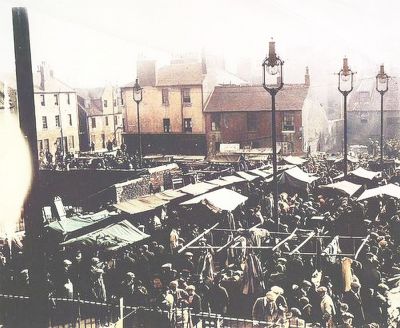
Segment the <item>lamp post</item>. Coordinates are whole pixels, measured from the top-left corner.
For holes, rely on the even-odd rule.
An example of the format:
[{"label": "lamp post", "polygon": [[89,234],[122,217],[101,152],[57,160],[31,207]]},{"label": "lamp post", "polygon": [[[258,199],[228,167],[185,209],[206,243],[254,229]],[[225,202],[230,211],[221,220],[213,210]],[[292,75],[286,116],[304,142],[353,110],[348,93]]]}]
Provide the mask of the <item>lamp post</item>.
[{"label": "lamp post", "polygon": [[388,85],[389,77],[384,71],[384,67],[383,63],[380,67],[380,70],[376,77],[376,90],[380,93],[381,97],[381,121],[380,142],[380,153],[381,171],[383,172],[384,167],[383,158],[383,147],[384,149],[383,140],[383,99],[384,95],[388,90]]},{"label": "lamp post", "polygon": [[139,84],[138,80],[137,78],[134,86],[133,89],[133,98],[137,105],[137,124],[138,128],[139,146],[139,161],[140,169],[142,166],[142,142],[141,137],[140,122],[139,105],[142,100],[143,93],[143,89],[141,88]]},{"label": "lamp post", "polygon": [[269,51],[268,55],[264,60],[262,64],[263,70],[263,87],[271,96],[272,120],[271,118],[272,132],[272,146],[273,156],[272,160],[273,168],[273,195],[274,199],[273,212],[274,220],[276,220],[278,225],[278,232],[279,230],[278,205],[278,192],[277,169],[277,160],[276,115],[275,97],[278,92],[283,86],[283,74],[282,67],[284,63],[276,54],[275,49],[275,43],[272,39],[269,43]]},{"label": "lamp post", "polygon": [[353,90],[353,78],[354,72],[352,72],[348,65],[348,60],[345,56],[343,59],[343,65],[342,69],[338,72],[338,90],[342,93],[344,100],[344,157],[344,176],[347,176],[347,137],[347,97],[349,93]]}]

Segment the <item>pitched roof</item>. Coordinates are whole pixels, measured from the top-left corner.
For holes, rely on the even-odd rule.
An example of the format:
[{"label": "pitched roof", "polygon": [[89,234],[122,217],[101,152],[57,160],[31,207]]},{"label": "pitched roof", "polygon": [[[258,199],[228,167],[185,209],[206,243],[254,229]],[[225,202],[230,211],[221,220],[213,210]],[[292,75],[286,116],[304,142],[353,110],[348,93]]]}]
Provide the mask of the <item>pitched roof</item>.
[{"label": "pitched roof", "polygon": [[[216,86],[203,112],[224,112],[247,111],[256,111],[271,110],[271,97],[262,86]],[[301,84],[292,84],[290,85],[285,85],[278,93],[276,97],[276,110],[302,110],[303,105],[308,93],[308,86]]]},{"label": "pitched roof", "polygon": [[63,82],[59,80],[50,74],[49,75],[46,71],[45,73],[44,80],[45,81],[44,85],[44,89],[43,91],[40,87],[41,83],[41,73],[39,72],[34,72],[33,75],[34,92],[38,93],[43,92],[69,92],[74,93],[75,91],[74,89]]},{"label": "pitched roof", "polygon": [[99,87],[95,88],[88,88],[90,89],[82,88],[77,88],[76,91],[79,96],[85,99],[100,99],[102,96],[104,92],[105,87]]},{"label": "pitched roof", "polygon": [[201,63],[184,63],[182,64],[173,64],[159,68],[157,72],[157,86],[164,86],[187,85],[201,85],[203,81],[202,67]]},{"label": "pitched roof", "polygon": [[102,109],[95,105],[97,104],[94,103],[92,101],[89,108],[87,108],[80,103],[78,103],[79,108],[84,111],[86,112],[87,116],[102,116],[103,114]]},{"label": "pitched roof", "polygon": [[[363,80],[362,82],[352,94],[349,100],[349,111],[380,111],[380,95],[375,89],[375,80]],[[399,91],[398,82],[397,78],[393,77],[389,79],[388,91],[384,94],[384,111],[395,111],[399,110]]]}]

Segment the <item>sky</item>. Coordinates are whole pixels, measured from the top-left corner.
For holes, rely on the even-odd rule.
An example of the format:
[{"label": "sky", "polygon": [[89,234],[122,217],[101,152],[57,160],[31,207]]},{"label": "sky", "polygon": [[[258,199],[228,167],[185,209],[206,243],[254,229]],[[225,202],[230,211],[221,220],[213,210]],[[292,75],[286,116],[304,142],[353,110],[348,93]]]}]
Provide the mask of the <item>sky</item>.
[{"label": "sky", "polygon": [[271,36],[276,42],[277,52],[285,62],[284,69],[285,82],[303,83],[305,66],[310,66],[312,84],[316,87],[328,85],[334,87],[336,80],[333,73],[339,71],[343,56],[347,56],[352,69],[358,73],[357,78],[371,78],[377,73],[379,64],[384,63],[388,74],[393,76],[398,69],[398,59],[400,55],[400,21],[397,16],[400,8],[400,3],[396,0],[201,0],[116,0],[110,1],[94,0],[0,0],[0,74],[15,72],[11,7],[16,6],[27,7],[30,24],[32,59],[34,67],[44,60],[53,69],[55,76],[73,87],[91,87],[109,84],[125,84],[135,79],[137,58],[156,59],[159,66],[166,64],[176,54],[198,52],[203,48],[208,52],[225,56],[228,70],[235,72],[237,62],[242,58],[250,58],[258,68],[265,56]]}]

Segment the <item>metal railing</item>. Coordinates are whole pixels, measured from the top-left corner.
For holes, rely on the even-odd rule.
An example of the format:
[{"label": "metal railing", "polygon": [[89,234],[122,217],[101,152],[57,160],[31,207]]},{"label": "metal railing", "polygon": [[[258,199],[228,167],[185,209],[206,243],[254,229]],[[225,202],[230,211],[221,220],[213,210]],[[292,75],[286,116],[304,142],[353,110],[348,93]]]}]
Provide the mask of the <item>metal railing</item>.
[{"label": "metal railing", "polygon": [[[137,328],[135,327],[148,328],[261,328],[286,327],[286,320],[280,321],[275,323],[230,317],[218,314],[202,312],[198,313],[193,313],[191,309],[186,307],[174,308],[167,310],[156,309],[144,307],[124,306],[122,312],[119,303],[102,303],[77,299],[55,298],[50,298],[48,303],[49,307],[49,328],[91,328],[112,327]],[[30,318],[27,311],[30,301],[29,297],[21,296],[0,294],[0,327],[20,328],[29,327]],[[121,320],[121,313],[123,316]]]}]

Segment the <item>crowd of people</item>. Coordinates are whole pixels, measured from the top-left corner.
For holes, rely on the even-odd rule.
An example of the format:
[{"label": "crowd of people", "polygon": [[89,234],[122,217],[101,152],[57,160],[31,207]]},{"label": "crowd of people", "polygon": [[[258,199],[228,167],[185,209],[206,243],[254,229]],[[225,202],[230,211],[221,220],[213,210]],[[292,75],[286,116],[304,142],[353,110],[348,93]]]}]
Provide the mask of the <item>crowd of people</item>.
[{"label": "crowd of people", "polygon": [[[107,252],[103,250],[64,248],[49,255],[48,272],[48,297],[76,298],[101,302],[114,302],[122,296],[126,305],[165,310],[177,309],[183,307],[192,309],[191,325],[203,320],[195,314],[212,313],[227,317],[237,317],[266,322],[262,327],[304,327],[308,324],[315,327],[389,327],[400,314],[389,311],[391,292],[400,290],[400,203],[395,198],[375,198],[361,202],[342,194],[322,192],[317,186],[330,183],[341,173],[340,167],[323,156],[310,158],[302,169],[321,178],[307,190],[295,190],[282,186],[278,204],[279,220],[273,219],[273,198],[270,184],[260,179],[251,182],[239,183],[231,188],[248,197],[248,201],[234,210],[214,212],[204,207],[184,208],[175,204],[158,209],[141,228],[153,237],[144,244],[129,246],[117,252]],[[4,293],[28,295],[29,276],[23,251],[11,251],[6,245],[1,249],[0,290]],[[340,238],[335,241],[334,236],[369,237],[355,259],[355,247],[352,255],[340,255],[350,246]],[[378,185],[399,179],[398,173],[387,171],[374,183]],[[295,249],[310,233],[315,232],[310,242],[312,247],[305,252]],[[296,230],[296,235],[276,248],[273,247]],[[219,228],[204,233],[214,222],[220,222]],[[176,318],[169,318],[151,327],[159,327]],[[368,166],[368,158],[361,158],[358,165]],[[196,237],[201,237],[189,247],[184,246]],[[67,315],[65,307],[57,310]],[[358,238],[357,249],[364,239]],[[152,319],[144,317],[144,321]]]}]

